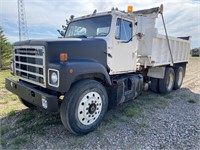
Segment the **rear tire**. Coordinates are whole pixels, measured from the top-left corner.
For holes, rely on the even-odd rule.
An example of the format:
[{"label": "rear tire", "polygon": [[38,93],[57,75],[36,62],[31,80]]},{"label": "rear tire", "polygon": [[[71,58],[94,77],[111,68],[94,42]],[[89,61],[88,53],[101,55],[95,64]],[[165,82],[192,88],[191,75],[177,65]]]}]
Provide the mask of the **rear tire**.
[{"label": "rear tire", "polygon": [[182,84],[184,75],[184,70],[182,66],[178,66],[180,67],[175,68],[175,80],[173,89],[176,90],[180,88]]},{"label": "rear tire", "polygon": [[67,94],[66,94],[64,99],[61,104],[60,110],[60,114],[63,125],[72,133],[79,135],[83,135],[88,133],[92,131],[99,126],[99,125],[102,121],[107,111],[108,105],[108,98],[107,93],[103,85],[98,82],[94,80],[84,80],[76,83]]},{"label": "rear tire", "polygon": [[165,94],[171,92],[174,86],[175,76],[175,74],[173,68],[169,67],[168,66],[165,70],[165,74],[164,79],[159,79],[159,91],[161,94]]},{"label": "rear tire", "polygon": [[31,109],[35,109],[36,107],[36,106],[28,102],[21,98],[19,98],[22,104]]}]

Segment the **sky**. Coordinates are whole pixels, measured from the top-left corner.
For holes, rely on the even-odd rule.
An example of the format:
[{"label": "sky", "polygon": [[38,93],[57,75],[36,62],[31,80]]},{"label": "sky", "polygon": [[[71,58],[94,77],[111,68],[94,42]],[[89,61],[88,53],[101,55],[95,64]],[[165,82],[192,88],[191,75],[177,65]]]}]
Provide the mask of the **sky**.
[{"label": "sky", "polygon": [[[65,24],[65,20],[69,18],[71,14],[76,16],[74,17],[79,17],[84,15],[91,14],[96,8],[98,12],[102,12],[106,11],[111,10],[112,7],[116,8],[116,7],[120,10],[127,10],[127,5],[132,5],[134,10],[146,9],[160,6],[160,4],[164,4],[164,16],[168,33],[168,35],[177,37],[184,36],[192,36],[191,44],[191,48],[200,47],[200,0],[24,0],[25,8],[29,39],[54,38],[59,37],[59,32],[58,34],[57,29],[61,29],[63,24]],[[18,9],[17,0],[0,0],[0,24],[9,42],[13,43],[14,42],[19,40],[18,21]],[[159,33],[164,34],[164,30],[163,26],[161,22],[161,16],[158,19],[157,25]]]}]

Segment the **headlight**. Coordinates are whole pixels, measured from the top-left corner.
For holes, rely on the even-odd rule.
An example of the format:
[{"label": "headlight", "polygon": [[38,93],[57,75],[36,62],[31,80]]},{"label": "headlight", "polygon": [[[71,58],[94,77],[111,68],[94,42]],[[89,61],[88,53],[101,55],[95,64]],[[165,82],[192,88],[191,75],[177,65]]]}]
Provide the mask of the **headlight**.
[{"label": "headlight", "polygon": [[52,72],[51,75],[51,83],[56,84],[58,80],[58,76],[56,72]]},{"label": "headlight", "polygon": [[59,85],[59,71],[54,69],[49,69],[48,71],[48,75],[49,81],[48,79],[49,85],[56,87],[60,86]]}]

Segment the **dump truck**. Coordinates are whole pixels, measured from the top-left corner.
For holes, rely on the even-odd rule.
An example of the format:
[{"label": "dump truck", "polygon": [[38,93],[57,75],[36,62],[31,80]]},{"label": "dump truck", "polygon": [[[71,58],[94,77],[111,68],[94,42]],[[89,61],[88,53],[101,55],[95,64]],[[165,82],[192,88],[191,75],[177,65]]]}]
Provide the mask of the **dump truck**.
[{"label": "dump truck", "polygon": [[[73,19],[68,25],[64,38],[19,41],[13,44],[14,50],[14,55],[10,62],[11,68],[11,74],[19,78],[16,81],[6,77],[5,85],[8,90],[17,95],[22,103],[29,108],[39,107],[48,111],[56,111],[60,112],[61,121],[66,129],[75,134],[82,135],[89,133],[99,126],[103,119],[108,109],[129,100],[133,100],[141,94],[144,88],[157,93],[166,94],[181,87],[186,70],[190,49],[190,37],[174,37],[168,36],[163,15],[163,5],[155,8],[133,11],[133,7],[129,6],[127,11],[121,11],[117,9],[111,9],[111,11],[97,13],[95,10],[92,14]],[[164,35],[159,34],[155,24],[159,18],[163,21]]]},{"label": "dump truck", "polygon": [[193,57],[198,56],[196,57],[200,57],[200,48],[195,48],[191,50],[191,56]]}]

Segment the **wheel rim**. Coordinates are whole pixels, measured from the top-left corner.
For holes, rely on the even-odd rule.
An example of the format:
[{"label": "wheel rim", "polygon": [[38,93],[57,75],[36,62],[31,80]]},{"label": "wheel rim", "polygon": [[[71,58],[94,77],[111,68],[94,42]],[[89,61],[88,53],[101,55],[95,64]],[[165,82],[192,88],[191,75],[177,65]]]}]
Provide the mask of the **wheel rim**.
[{"label": "wheel rim", "polygon": [[174,77],[172,73],[170,73],[168,77],[167,84],[167,89],[170,90],[173,88],[174,81]]},{"label": "wheel rim", "polygon": [[181,70],[178,75],[178,86],[180,86],[182,82],[183,78],[183,72]]},{"label": "wheel rim", "polygon": [[95,122],[98,118],[102,110],[102,99],[100,95],[96,92],[90,92],[86,94],[85,94],[81,100],[78,107],[78,118],[81,123],[85,125],[89,125]]}]

